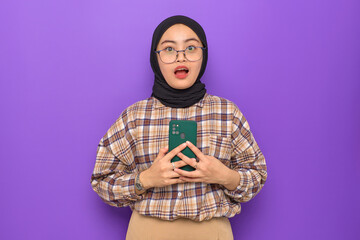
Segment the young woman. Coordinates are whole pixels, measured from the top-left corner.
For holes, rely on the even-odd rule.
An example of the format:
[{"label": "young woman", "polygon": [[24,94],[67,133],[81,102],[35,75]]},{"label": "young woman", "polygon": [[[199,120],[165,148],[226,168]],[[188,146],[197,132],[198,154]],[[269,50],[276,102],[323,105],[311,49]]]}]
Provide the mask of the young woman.
[{"label": "young woman", "polygon": [[[155,75],[152,96],[126,108],[100,141],[97,152],[96,164],[91,179],[92,187],[104,201],[110,205],[118,207],[130,206],[133,212],[128,228],[127,239],[197,239],[234,239],[228,218],[241,212],[241,202],[250,201],[262,188],[267,178],[267,169],[264,157],[252,134],[248,123],[236,104],[226,99],[208,94],[204,85],[200,80],[206,68],[208,53],[206,37],[203,28],[194,20],[184,16],[177,15],[166,19],[154,30],[150,54],[150,62]],[[188,142],[168,152],[168,142],[169,124],[170,120],[192,120],[197,122],[197,147]],[[188,146],[195,154],[197,159],[186,157],[182,152]],[[195,171],[185,171],[179,168],[188,165],[192,166]],[[173,156],[177,156],[182,160],[171,164]]]}]

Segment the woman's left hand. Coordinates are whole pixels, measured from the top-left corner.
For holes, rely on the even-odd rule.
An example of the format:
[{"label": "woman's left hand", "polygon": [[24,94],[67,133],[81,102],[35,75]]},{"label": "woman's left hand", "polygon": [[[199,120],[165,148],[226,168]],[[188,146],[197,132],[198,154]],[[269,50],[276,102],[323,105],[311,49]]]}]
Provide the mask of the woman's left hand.
[{"label": "woman's left hand", "polygon": [[213,156],[205,155],[195,146],[191,142],[187,141],[187,145],[194,153],[198,157],[199,161],[197,163],[196,159],[187,157],[182,153],[180,152],[176,155],[180,158],[185,162],[196,169],[195,171],[185,171],[178,168],[174,169],[175,172],[181,175],[179,179],[189,182],[194,182],[215,183],[223,185],[230,190],[234,189],[239,185],[240,181],[240,175],[235,171],[231,169],[226,166],[220,161]]}]

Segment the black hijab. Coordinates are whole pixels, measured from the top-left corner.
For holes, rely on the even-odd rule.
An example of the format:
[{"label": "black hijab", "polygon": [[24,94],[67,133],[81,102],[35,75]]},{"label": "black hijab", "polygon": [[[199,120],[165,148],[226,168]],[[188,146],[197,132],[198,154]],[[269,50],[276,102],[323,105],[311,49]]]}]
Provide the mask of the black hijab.
[{"label": "black hijab", "polygon": [[[170,107],[179,108],[183,108],[188,107],[196,103],[202,99],[206,93],[205,84],[201,83],[200,79],[204,73],[206,67],[208,55],[207,42],[205,33],[200,24],[188,17],[180,15],[176,15],[168,18],[161,22],[154,31],[152,40],[150,56],[150,61],[152,69],[155,75],[152,96],[158,99],[163,104]],[[176,89],[171,87],[166,81],[162,74],[158,64],[156,53],[154,52],[162,36],[167,29],[173,25],[179,23],[184,24],[193,30],[197,35],[205,48],[203,51],[202,65],[198,76],[194,84],[190,87],[186,89]]]}]

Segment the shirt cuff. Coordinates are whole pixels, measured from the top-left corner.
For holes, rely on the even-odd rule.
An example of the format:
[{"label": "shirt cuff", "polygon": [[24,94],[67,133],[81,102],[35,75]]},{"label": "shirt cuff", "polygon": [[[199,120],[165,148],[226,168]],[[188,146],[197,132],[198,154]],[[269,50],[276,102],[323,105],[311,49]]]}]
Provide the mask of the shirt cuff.
[{"label": "shirt cuff", "polygon": [[130,173],[132,174],[127,174],[122,176],[121,186],[123,190],[123,192],[122,194],[124,198],[130,201],[133,201],[142,200],[144,196],[143,195],[138,195],[135,190],[135,182],[137,173]]},{"label": "shirt cuff", "polygon": [[238,173],[240,176],[240,182],[236,189],[232,190],[228,190],[228,189],[224,187],[224,191],[225,195],[226,195],[231,198],[235,200],[236,201],[238,201],[243,197],[247,190],[247,185],[246,176],[243,175],[247,173],[245,173],[240,171],[238,171]]}]

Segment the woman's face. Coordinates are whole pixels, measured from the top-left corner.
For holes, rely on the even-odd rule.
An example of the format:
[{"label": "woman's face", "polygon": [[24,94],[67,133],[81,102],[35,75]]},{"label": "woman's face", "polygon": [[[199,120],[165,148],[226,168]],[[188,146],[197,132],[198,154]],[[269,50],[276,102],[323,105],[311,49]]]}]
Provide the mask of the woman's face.
[{"label": "woman's face", "polygon": [[[202,62],[202,57],[200,60],[193,62],[188,61],[184,56],[183,52],[179,52],[177,60],[173,63],[163,63],[160,58],[158,53],[157,58],[159,65],[161,71],[167,83],[172,87],[176,89],[186,89],[192,86],[196,80],[199,74],[201,68]],[[183,24],[175,24],[166,30],[161,38],[157,47],[157,50],[162,50],[166,48],[170,47],[176,50],[183,50],[190,46],[203,47],[202,43],[194,31],[190,28]],[[189,72],[180,71],[177,70],[175,74],[175,69],[180,66],[183,66],[187,68]]]}]

